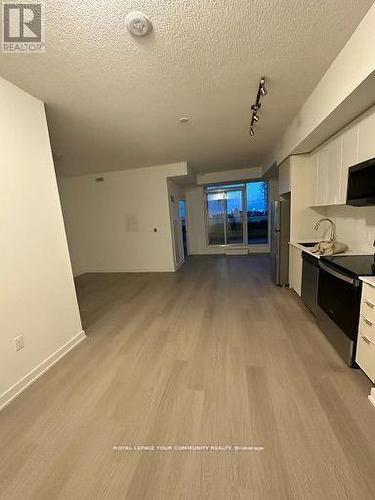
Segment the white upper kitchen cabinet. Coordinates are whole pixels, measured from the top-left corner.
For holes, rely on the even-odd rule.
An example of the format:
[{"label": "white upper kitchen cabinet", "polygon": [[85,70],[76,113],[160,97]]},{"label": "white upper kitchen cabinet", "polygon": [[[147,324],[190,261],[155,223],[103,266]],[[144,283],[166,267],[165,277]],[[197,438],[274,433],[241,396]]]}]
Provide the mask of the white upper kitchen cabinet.
[{"label": "white upper kitchen cabinet", "polygon": [[308,206],[314,206],[317,198],[317,187],[318,165],[318,152],[310,154],[309,159],[310,182],[312,187],[308,186],[307,187],[309,193],[308,200]]},{"label": "white upper kitchen cabinet", "polygon": [[315,187],[315,198],[312,206],[320,206],[341,205],[346,204],[348,175],[348,171],[349,167],[361,162],[375,157],[375,110],[361,118],[348,128],[316,150],[310,156],[310,165],[316,174]]},{"label": "white upper kitchen cabinet", "polygon": [[[314,206],[326,206],[342,204],[346,204],[347,167],[353,164],[352,159],[354,154],[352,150],[355,146],[355,137],[348,131],[348,135],[344,141],[344,135],[342,134],[331,140],[311,155],[312,156],[311,167],[316,169],[315,199]],[[348,164],[346,168],[346,173],[343,172],[343,163]],[[345,153],[344,150],[344,144],[345,142]]]},{"label": "white upper kitchen cabinet", "polygon": [[328,180],[329,158],[329,151],[328,144],[322,148],[316,153],[317,157],[316,170],[316,188],[315,201],[314,205],[317,206],[327,205],[328,197]]},{"label": "white upper kitchen cabinet", "polygon": [[319,196],[318,187],[318,159],[319,155],[318,151],[314,151],[316,152],[311,153],[309,159],[309,166],[311,173],[312,187],[311,189],[312,193],[310,198],[310,202],[311,200],[310,206],[313,206],[318,205]]},{"label": "white upper kitchen cabinet", "polygon": [[358,147],[358,163],[375,157],[375,111],[373,113],[364,118],[358,125],[359,126]]},{"label": "white upper kitchen cabinet", "polygon": [[328,169],[327,192],[327,205],[335,205],[341,203],[340,198],[341,185],[342,171],[342,159],[343,143],[343,139],[342,135],[329,142],[328,146],[329,156],[328,163],[329,161]]},{"label": "white upper kitchen cabinet", "polygon": [[359,130],[359,126],[357,125],[344,132],[343,137],[342,169],[340,196],[339,200],[340,204],[345,204],[347,195],[348,175],[349,167],[358,163],[358,152]]},{"label": "white upper kitchen cabinet", "polygon": [[316,169],[315,201],[313,206],[322,206],[333,205],[341,203],[340,195],[341,191],[342,167],[342,160],[343,138],[339,136],[326,144],[316,152],[312,154],[312,160],[311,167]]}]

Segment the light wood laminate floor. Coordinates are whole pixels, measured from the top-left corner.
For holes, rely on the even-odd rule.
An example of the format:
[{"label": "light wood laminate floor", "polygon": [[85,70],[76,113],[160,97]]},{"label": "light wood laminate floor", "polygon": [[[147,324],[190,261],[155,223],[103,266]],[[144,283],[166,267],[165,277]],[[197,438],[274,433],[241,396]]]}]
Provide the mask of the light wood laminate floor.
[{"label": "light wood laminate floor", "polygon": [[[235,257],[194,257],[177,274],[90,274],[77,279],[77,290],[87,339],[48,372],[0,415],[0,498],[5,500],[112,499],[187,499],[267,499],[362,500],[375,498],[375,410],[366,399],[371,385],[362,372],[348,368],[329,345],[298,297],[290,290],[274,287],[269,276],[269,258],[265,256]],[[205,445],[227,445],[264,446],[263,452],[115,452],[112,446],[128,444]]]}]

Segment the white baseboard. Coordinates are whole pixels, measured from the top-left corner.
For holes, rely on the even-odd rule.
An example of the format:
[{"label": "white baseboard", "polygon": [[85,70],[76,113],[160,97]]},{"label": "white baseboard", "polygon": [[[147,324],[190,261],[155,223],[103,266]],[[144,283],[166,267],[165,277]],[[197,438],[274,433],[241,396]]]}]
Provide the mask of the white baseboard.
[{"label": "white baseboard", "polygon": [[249,254],[265,253],[269,253],[270,251],[270,245],[266,244],[257,244],[259,245],[252,244],[254,245],[249,245],[248,250],[249,248]]},{"label": "white baseboard", "polygon": [[86,338],[85,332],[83,330],[76,335],[69,341],[27,374],[15,384],[2,394],[0,396],[0,412],[7,406],[25,390],[45,373],[50,368],[60,360],[64,356]]},{"label": "white baseboard", "polygon": [[248,255],[249,251],[248,252],[248,247],[238,247],[236,248],[229,248],[225,249],[225,255],[228,256]]},{"label": "white baseboard", "polygon": [[124,270],[118,272],[123,273],[165,273],[167,272],[172,273],[176,270],[172,268],[159,269],[147,268],[130,268],[132,269],[128,269]]},{"label": "white baseboard", "polygon": [[203,249],[198,250],[190,252],[190,255],[229,255],[227,254],[235,255],[233,253],[239,249],[245,253],[243,254],[259,254],[270,253],[270,246],[267,244],[251,244],[249,245],[236,245],[227,247],[223,245],[215,245],[207,246]]},{"label": "white baseboard", "polygon": [[173,268],[164,268],[160,269],[150,268],[124,268],[112,269],[97,268],[93,269],[88,269],[80,274],[75,276],[75,279],[84,274],[115,274],[138,273],[166,273],[166,272],[170,273],[176,270]]}]

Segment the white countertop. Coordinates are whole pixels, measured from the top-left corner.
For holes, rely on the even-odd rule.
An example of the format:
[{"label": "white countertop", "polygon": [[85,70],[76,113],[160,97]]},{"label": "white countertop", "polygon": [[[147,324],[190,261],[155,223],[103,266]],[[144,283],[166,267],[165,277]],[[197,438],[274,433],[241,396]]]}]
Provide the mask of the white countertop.
[{"label": "white countertop", "polygon": [[[318,259],[322,256],[311,252],[312,248],[313,247],[305,247],[299,243],[311,243],[316,241],[314,240],[299,240],[299,242],[289,242],[289,246],[290,245],[302,251],[306,252],[315,257]],[[349,249],[349,251],[338,254],[335,255],[339,256],[343,256],[360,255],[367,255],[370,253],[367,251],[350,251]],[[364,277],[367,279],[369,278]],[[375,279],[374,282],[375,284]]]},{"label": "white countertop", "polygon": [[313,240],[301,240],[298,242],[289,242],[289,245],[294,247],[302,251],[306,252],[319,259],[320,257],[321,256],[316,253],[312,253],[311,250],[314,247],[305,247],[299,243],[315,243],[315,241]]},{"label": "white countertop", "polygon": [[[310,254],[318,259],[322,256],[311,252],[311,247],[305,247],[299,243],[307,243],[314,242],[311,240],[307,240],[305,241],[303,240],[298,243],[294,242],[289,242],[289,246],[290,245],[301,250]],[[339,254],[335,254],[338,256],[365,255],[369,255],[369,251],[349,251]],[[360,276],[359,279],[365,283],[375,287],[375,276]]]},{"label": "white countertop", "polygon": [[[318,259],[322,256],[311,252],[311,247],[305,247],[299,243],[306,243],[315,242],[312,240],[303,240],[298,242],[289,242],[289,246],[290,245],[300,250],[308,253]],[[339,256],[362,255],[369,255],[369,251],[349,251],[336,255]],[[365,283],[375,287],[375,276],[360,276],[359,279]]]},{"label": "white countertop", "polygon": [[368,284],[375,287],[375,277],[373,276],[360,276],[359,279]]}]

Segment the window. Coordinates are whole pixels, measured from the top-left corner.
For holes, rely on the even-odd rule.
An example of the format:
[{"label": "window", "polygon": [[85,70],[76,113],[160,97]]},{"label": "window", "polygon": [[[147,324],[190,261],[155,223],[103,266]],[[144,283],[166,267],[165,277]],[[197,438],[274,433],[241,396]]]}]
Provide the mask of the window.
[{"label": "window", "polygon": [[259,244],[268,242],[268,185],[266,181],[255,181],[240,184],[218,185],[207,186],[205,190],[207,213],[207,237],[209,245]]}]

